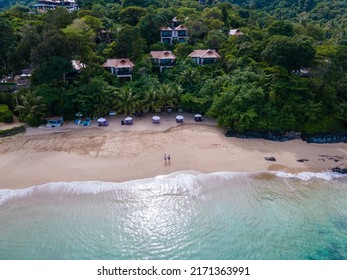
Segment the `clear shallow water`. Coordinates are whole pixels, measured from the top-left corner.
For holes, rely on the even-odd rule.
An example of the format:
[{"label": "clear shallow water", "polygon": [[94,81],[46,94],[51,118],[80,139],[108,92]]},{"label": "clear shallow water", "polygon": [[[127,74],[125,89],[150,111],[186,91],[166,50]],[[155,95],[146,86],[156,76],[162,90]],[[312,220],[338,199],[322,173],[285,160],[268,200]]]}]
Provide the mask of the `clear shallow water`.
[{"label": "clear shallow water", "polygon": [[298,176],[284,173],[224,173],[201,175],[174,175],[167,177],[139,180],[119,184],[115,183],[90,182],[54,183],[18,191],[0,190],[0,259],[262,259],[347,259],[347,177],[335,176],[323,173],[314,174],[303,173]]}]

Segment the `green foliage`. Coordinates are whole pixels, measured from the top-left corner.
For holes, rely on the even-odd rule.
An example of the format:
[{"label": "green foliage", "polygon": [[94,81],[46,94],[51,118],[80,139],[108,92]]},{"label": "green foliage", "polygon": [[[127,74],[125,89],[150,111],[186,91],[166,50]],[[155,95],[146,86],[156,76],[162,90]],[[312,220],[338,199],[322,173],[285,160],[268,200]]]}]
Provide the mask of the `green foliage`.
[{"label": "green foliage", "polygon": [[175,45],[174,50],[175,55],[179,57],[180,58],[184,58],[188,56],[194,49],[194,47],[193,46],[186,43],[179,43]]},{"label": "green foliage", "polygon": [[127,87],[122,87],[115,92],[115,96],[116,104],[115,106],[118,111],[123,113],[124,115],[125,116],[130,115],[134,112],[139,112],[140,106],[139,108],[140,102],[140,96],[136,94],[134,94],[131,88]]},{"label": "green foliage", "polygon": [[13,121],[13,113],[10,111],[8,111],[4,113],[0,116],[0,121],[4,122],[5,123],[12,123]]},{"label": "green foliage", "polygon": [[14,36],[14,31],[9,21],[0,17],[0,74],[5,74],[8,69],[8,60],[9,52],[14,42],[15,37]]},{"label": "green foliage", "polygon": [[31,92],[27,92],[20,96],[20,104],[16,106],[16,111],[18,111],[20,115],[20,118],[27,122],[30,126],[37,126],[41,124],[42,122],[42,116],[45,114],[46,110],[46,105],[44,104],[41,96],[36,96]]},{"label": "green foliage", "polygon": [[287,21],[275,21],[271,23],[271,24],[268,28],[268,34],[269,36],[280,35],[291,37],[294,35],[294,27],[292,23]]},{"label": "green foliage", "polygon": [[139,29],[126,24],[123,28],[119,29],[116,36],[115,47],[115,53],[117,57],[126,58],[128,57],[134,60],[138,59],[144,54],[146,46],[146,42],[140,35]]},{"label": "green foliage", "polygon": [[134,26],[139,22],[140,18],[146,15],[146,10],[143,8],[131,6],[126,8],[125,8],[120,11],[119,16],[121,22],[127,24]]},{"label": "green foliage", "polygon": [[92,51],[95,45],[96,34],[92,27],[88,23],[96,24],[100,27],[100,23],[96,20],[92,20],[92,17],[87,17],[80,19],[75,19],[72,24],[68,25],[67,27],[62,30],[68,41],[71,47],[70,51],[73,56],[77,57],[86,63],[92,62],[94,55]]},{"label": "green foliage", "polygon": [[59,57],[64,58],[67,60],[72,60],[72,52],[73,46],[69,40],[63,32],[59,30],[60,31],[49,31],[43,34],[43,38],[39,44],[31,51],[31,61],[37,64],[42,64],[47,62],[53,57]]},{"label": "green foliage", "polygon": [[[217,118],[217,122],[221,125],[231,127],[236,130],[240,131],[257,128],[260,120],[263,118],[264,108],[263,104],[264,104],[265,93],[261,88],[256,85],[256,81],[251,80],[241,84],[237,83],[238,78],[244,79],[243,78],[235,76],[228,87],[225,88],[221,94],[214,97],[213,104],[210,109],[209,114],[210,115]],[[252,73],[245,73],[245,72],[239,75],[252,75]]]},{"label": "green foliage", "polygon": [[41,84],[57,82],[65,80],[65,75],[70,72],[72,71],[72,69],[71,62],[63,58],[59,57],[51,57],[48,61],[44,63],[37,68],[35,70],[32,75],[32,83],[35,85],[39,85]]},{"label": "green foliage", "polygon": [[7,105],[1,104],[0,105],[0,114],[2,114],[8,111],[9,109]]},{"label": "green foliage", "polygon": [[13,98],[13,94],[10,92],[0,92],[0,104],[4,104],[8,106],[11,110],[13,109],[13,105],[14,101]]},{"label": "green foliage", "polygon": [[[312,132],[347,129],[347,25],[345,19],[347,4],[343,1],[311,0],[253,0],[205,1],[205,6],[194,0],[175,1],[155,0],[148,1],[136,0],[113,1],[109,0],[82,0],[83,9],[72,13],[63,8],[58,8],[45,14],[30,14],[28,6],[18,6],[0,13],[0,74],[8,76],[20,75],[23,68],[34,67],[30,90],[0,95],[0,103],[6,104],[13,111],[15,106],[22,119],[33,125],[39,125],[44,114],[58,114],[70,119],[79,111],[88,116],[101,116],[114,109],[125,114],[168,107],[180,107],[189,112],[207,113],[217,118],[218,124],[241,131],[249,129],[285,131],[295,130]],[[170,26],[173,16],[188,28],[189,41],[165,47],[160,41],[160,27]],[[108,58],[130,58],[135,64],[132,81],[121,81],[100,66]],[[222,58],[216,65],[198,66],[187,56],[195,49],[217,49]],[[149,50],[172,50],[177,58],[174,68],[160,70],[150,61]],[[88,67],[77,72],[71,69],[71,59],[80,60]],[[309,67],[309,77],[303,78],[295,74],[302,66]],[[231,28],[239,28],[245,34],[241,36],[227,36]],[[105,28],[109,37],[103,38]],[[1,0],[7,5],[9,1]]]},{"label": "green foliage", "polygon": [[271,37],[264,50],[262,53],[262,56],[265,61],[273,65],[279,65],[289,70],[296,69],[300,69],[301,66],[310,66],[315,54],[315,50],[310,39],[304,36],[296,36],[289,38],[285,36],[276,35],[276,36]]},{"label": "green foliage", "polygon": [[14,127],[10,129],[4,130],[0,130],[0,137],[6,137],[14,135],[21,133],[24,133],[26,130],[25,126],[23,125],[15,127]]},{"label": "green foliage", "polygon": [[190,41],[194,43],[198,42],[199,40],[204,38],[207,35],[208,31],[208,26],[200,19],[195,19],[197,20],[189,21],[188,20],[187,25],[190,38]]},{"label": "green foliage", "polygon": [[113,107],[113,99],[112,88],[110,88],[108,84],[103,77],[95,77],[85,81],[83,80],[80,81],[80,86],[71,93],[71,98],[74,105],[75,112],[81,112],[85,116],[93,117],[93,116],[97,117],[106,115]]},{"label": "green foliage", "polygon": [[219,50],[228,38],[226,34],[221,31],[217,30],[210,30],[206,37],[205,41],[208,48],[211,49],[215,49]]}]

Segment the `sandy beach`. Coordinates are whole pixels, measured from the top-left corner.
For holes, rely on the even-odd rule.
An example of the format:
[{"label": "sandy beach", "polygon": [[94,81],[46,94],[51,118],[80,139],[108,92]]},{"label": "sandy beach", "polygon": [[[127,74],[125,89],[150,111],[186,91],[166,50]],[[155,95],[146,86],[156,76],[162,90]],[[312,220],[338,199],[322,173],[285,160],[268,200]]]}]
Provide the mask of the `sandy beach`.
[{"label": "sandy beach", "polygon": [[[319,172],[327,171],[331,168],[347,161],[347,144],[342,143],[334,144],[309,144],[299,140],[280,143],[259,139],[246,139],[228,138],[224,136],[226,130],[216,127],[214,120],[204,118],[203,123],[195,123],[192,115],[185,114],[184,123],[178,125],[175,121],[175,115],[163,114],[161,118],[161,123],[155,125],[151,123],[151,115],[134,119],[134,124],[124,126],[120,124],[121,116],[109,117],[110,125],[106,127],[98,127],[95,120],[90,127],[75,126],[72,122],[60,128],[29,128],[25,134],[0,139],[0,189],[19,189],[52,182],[93,181],[99,181],[118,182],[164,175],[176,172],[192,170],[204,173],[223,171],[236,171],[247,172],[273,170],[279,170],[289,172],[302,172],[306,171]],[[164,154],[172,156],[170,162],[164,160]],[[266,161],[264,157],[275,157],[277,161]],[[299,159],[306,159],[302,162],[298,162]]]}]

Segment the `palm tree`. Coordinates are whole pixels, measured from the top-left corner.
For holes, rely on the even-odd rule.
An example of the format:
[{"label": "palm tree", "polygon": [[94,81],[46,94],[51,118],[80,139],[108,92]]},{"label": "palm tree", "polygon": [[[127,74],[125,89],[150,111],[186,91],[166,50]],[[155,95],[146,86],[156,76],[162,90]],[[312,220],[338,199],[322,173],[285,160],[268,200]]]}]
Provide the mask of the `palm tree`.
[{"label": "palm tree", "polygon": [[151,88],[146,94],[144,102],[144,107],[148,109],[150,113],[151,112],[155,112],[155,111],[160,105],[160,101],[158,97],[158,91],[153,88]]},{"label": "palm tree", "polygon": [[94,111],[94,115],[99,116],[97,117],[101,116],[106,115],[110,110],[112,106],[112,92],[108,91],[104,91],[97,94],[96,94],[94,102],[95,102],[93,107]]},{"label": "palm tree", "polygon": [[139,110],[139,106],[140,104],[139,99],[139,95],[133,94],[132,90],[128,87],[123,87],[116,91],[116,102],[115,106],[117,110],[124,113],[125,116]]},{"label": "palm tree", "polygon": [[182,89],[179,85],[169,84],[162,84],[159,88],[157,92],[160,103],[163,109],[165,110],[165,107],[170,106],[177,108],[176,107],[178,106],[180,94],[184,91]]},{"label": "palm tree", "polygon": [[29,92],[19,97],[21,98],[20,99],[20,104],[18,104],[15,108],[15,110],[19,112],[22,119],[30,124],[31,121],[35,121],[33,122],[35,123],[41,120],[40,119],[44,114],[46,110],[46,104],[43,103],[42,98],[41,96],[35,96],[33,93]]}]

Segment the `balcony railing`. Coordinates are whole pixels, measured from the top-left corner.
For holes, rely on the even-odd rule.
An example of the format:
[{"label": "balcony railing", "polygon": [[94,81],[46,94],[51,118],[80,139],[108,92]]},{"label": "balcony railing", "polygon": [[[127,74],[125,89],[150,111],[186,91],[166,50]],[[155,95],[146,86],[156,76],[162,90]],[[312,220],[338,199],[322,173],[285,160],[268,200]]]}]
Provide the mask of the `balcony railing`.
[{"label": "balcony railing", "polygon": [[130,68],[118,68],[116,71],[117,76],[130,75],[132,75],[132,69]]},{"label": "balcony railing", "polygon": [[174,66],[175,62],[175,60],[169,59],[161,59],[160,62],[160,66]]}]

